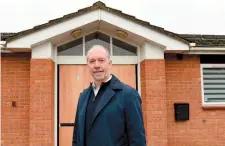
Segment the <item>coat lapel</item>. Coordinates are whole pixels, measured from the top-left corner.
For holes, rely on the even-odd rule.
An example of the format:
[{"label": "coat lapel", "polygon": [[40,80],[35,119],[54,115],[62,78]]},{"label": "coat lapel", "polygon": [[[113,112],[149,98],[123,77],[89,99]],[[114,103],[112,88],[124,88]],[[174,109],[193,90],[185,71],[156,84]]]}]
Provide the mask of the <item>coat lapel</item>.
[{"label": "coat lapel", "polygon": [[100,112],[100,111],[104,109],[104,108],[111,99],[113,96],[115,92],[116,91],[114,91],[109,87],[104,93],[100,101],[99,102],[99,103],[96,108],[93,116],[92,123],[92,125],[94,121]]},{"label": "coat lapel", "polygon": [[93,124],[98,115],[104,108],[112,98],[113,97],[115,93],[114,89],[120,89],[122,88],[121,84],[122,85],[120,81],[113,75],[112,80],[110,84],[102,96],[101,101],[100,99],[99,103],[96,108],[93,116],[92,123],[90,124]]}]

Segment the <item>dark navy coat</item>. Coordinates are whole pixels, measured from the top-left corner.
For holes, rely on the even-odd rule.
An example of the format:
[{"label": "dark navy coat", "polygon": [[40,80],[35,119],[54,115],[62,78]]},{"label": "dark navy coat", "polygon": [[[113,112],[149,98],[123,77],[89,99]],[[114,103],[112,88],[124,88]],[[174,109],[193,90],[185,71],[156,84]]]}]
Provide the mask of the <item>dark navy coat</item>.
[{"label": "dark navy coat", "polygon": [[[86,140],[87,146],[146,146],[146,140],[145,133],[141,103],[141,99],[137,91],[129,86],[121,82],[113,75],[110,83],[99,102],[94,112],[94,116],[91,127],[89,131],[87,141]],[[92,89],[87,87],[80,95],[78,103],[76,116],[75,121],[75,125],[73,135],[73,140],[72,142],[73,146],[84,146],[85,121],[86,108],[90,94]]]}]

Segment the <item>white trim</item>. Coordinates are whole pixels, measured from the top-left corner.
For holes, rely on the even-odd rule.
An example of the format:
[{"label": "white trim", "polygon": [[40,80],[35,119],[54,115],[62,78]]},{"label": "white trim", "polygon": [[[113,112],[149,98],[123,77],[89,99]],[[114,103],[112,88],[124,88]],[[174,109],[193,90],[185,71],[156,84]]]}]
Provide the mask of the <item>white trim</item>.
[{"label": "white trim", "polygon": [[145,42],[142,46],[140,52],[140,61],[142,61],[146,59],[164,59],[164,49],[160,48],[161,47],[148,43],[150,42]]},{"label": "white trim", "polygon": [[95,32],[98,31],[110,37],[110,50],[111,56],[110,56],[112,60],[113,64],[137,64],[138,62],[138,56],[113,56],[113,43],[112,39],[114,38],[118,39],[123,42],[127,43],[136,47],[137,51],[138,50],[138,46],[133,44],[130,42],[125,41],[110,35],[103,31],[96,30],[90,33],[83,36],[83,55],[81,56],[57,56],[58,58],[58,63],[61,64],[86,64],[85,45],[85,36],[86,36]]},{"label": "white trim", "polygon": [[225,67],[225,64],[201,64],[201,67],[214,68],[218,68]]},{"label": "white trim", "polygon": [[191,50],[187,51],[184,51],[183,54],[225,54],[225,46],[221,47],[223,46],[219,47],[193,47],[189,49]]},{"label": "white trim", "polygon": [[57,48],[56,47],[52,47],[51,51],[52,49],[52,58],[53,62],[57,63],[56,62],[57,54]]},{"label": "white trim", "polygon": [[141,47],[139,45],[137,48],[137,57],[138,61],[137,66],[138,66],[137,71],[138,85],[138,91],[141,97],[142,97],[141,94],[141,77],[140,74],[141,76],[140,63],[140,59],[141,61],[140,57],[140,53],[141,49],[140,51]]},{"label": "white trim", "polygon": [[85,56],[85,36],[81,37],[83,38],[82,41],[83,39],[82,43],[83,42],[82,46],[83,44],[83,56]]},{"label": "white trim", "polygon": [[52,45],[51,42],[47,42],[40,44],[32,48],[32,59],[46,59],[48,58],[54,60],[54,50]]},{"label": "white trim", "polygon": [[79,16],[66,21],[52,26],[39,31],[35,32],[17,39],[10,42],[8,42],[7,47],[10,48],[31,48],[31,46],[42,42],[50,39],[56,36],[78,28],[89,23],[96,21],[99,19],[98,10],[96,10],[83,15]]},{"label": "white trim", "polygon": [[212,50],[208,51],[204,50],[201,50],[197,51],[199,50],[194,51],[196,50],[193,50],[189,51],[186,52],[186,51],[180,53],[185,54],[211,54],[209,55],[214,54],[225,54],[225,51],[220,51]]},{"label": "white trim", "polygon": [[195,51],[225,51],[225,46],[221,47],[194,47],[190,48],[190,50]]},{"label": "white trim", "polygon": [[34,45],[36,45],[45,41],[48,41],[56,36],[60,35],[91,23],[97,21],[103,21],[111,24],[118,27],[120,29],[124,29],[125,31],[129,31],[142,37],[146,39],[146,41],[150,41],[155,43],[163,47],[167,48],[167,50],[189,50],[189,45],[181,41],[175,39],[166,35],[153,30],[149,28],[118,16],[107,11],[98,9],[83,15],[73,18],[70,19],[66,21],[38,31],[24,36],[15,40],[8,42],[7,47],[10,48],[30,48]]},{"label": "white trim", "polygon": [[115,64],[137,64],[138,63],[137,56],[111,56],[112,63]]},{"label": "white trim", "polygon": [[113,56],[113,46],[112,39],[113,39],[111,35],[110,38],[110,55]]},{"label": "white trim", "polygon": [[54,86],[55,84],[54,89],[54,142],[55,144],[53,145],[58,145],[57,141],[58,137],[57,131],[58,127],[57,123],[58,115],[57,111],[58,107],[58,101],[57,97],[58,99],[57,92],[58,94],[58,90],[57,83],[58,85],[58,80],[57,78],[58,74],[57,69],[58,71],[57,56],[57,48],[54,48],[55,51],[54,56],[55,60],[54,58],[55,62],[55,76],[54,81],[55,79]]},{"label": "white trim", "polygon": [[205,107],[213,107],[211,106],[216,107],[221,107],[219,106],[225,107],[225,102],[220,103],[222,102],[218,103],[203,103],[202,106]]},{"label": "white trim", "polygon": [[225,102],[219,102],[209,103],[205,103],[204,94],[204,88],[203,73],[203,68],[207,67],[208,68],[218,68],[225,67],[225,64],[200,64],[200,68],[201,80],[201,89],[202,103],[203,106],[225,106]]},{"label": "white trim", "polygon": [[86,56],[57,56],[57,63],[60,64],[86,64]]},{"label": "white trim", "polygon": [[[114,35],[112,35],[104,31],[95,29],[96,30],[91,31],[88,33],[83,34],[82,36],[83,42],[83,56],[85,56],[85,36],[87,36],[93,33],[97,32],[104,33],[102,34],[106,35],[110,37],[110,52],[112,56],[113,54],[113,38],[114,38],[126,43],[135,47],[138,48],[139,45],[136,44],[132,42],[128,41],[124,39],[122,39]],[[74,39],[67,41],[56,45],[56,48],[60,46],[61,45],[68,43],[74,40]],[[80,37],[78,38],[76,39],[78,39],[82,38]]]},{"label": "white trim", "polygon": [[111,13],[104,10],[101,10],[101,20],[105,21],[106,22],[133,33],[143,37],[148,40],[164,46],[169,50],[189,50],[189,45],[175,39],[158,32],[157,32],[146,27],[133,22],[123,18]]},{"label": "white trim", "polygon": [[[86,56],[58,56],[57,58],[58,64],[84,64],[88,63],[86,61]],[[137,64],[138,62],[137,56],[110,56],[111,59],[113,64]]]},{"label": "white trim", "polygon": [[205,99],[204,101],[204,91],[203,78],[203,66],[204,65],[200,64],[200,70],[201,78],[200,76],[201,80],[201,91],[202,101],[202,105],[204,105],[205,101],[204,103]]}]

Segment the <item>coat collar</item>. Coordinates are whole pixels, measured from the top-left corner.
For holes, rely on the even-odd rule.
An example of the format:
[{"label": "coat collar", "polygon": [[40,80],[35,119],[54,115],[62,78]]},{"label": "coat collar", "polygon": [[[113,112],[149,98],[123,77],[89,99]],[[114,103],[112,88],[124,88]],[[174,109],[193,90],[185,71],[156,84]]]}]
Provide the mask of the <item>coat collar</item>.
[{"label": "coat collar", "polygon": [[123,88],[123,84],[116,76],[112,74],[112,77],[110,85],[112,89],[122,89]]},{"label": "coat collar", "polygon": [[[97,88],[94,82],[93,80],[90,85],[95,91],[98,87],[99,88],[98,86]],[[110,75],[110,78],[109,76],[108,80],[101,84],[103,84],[108,82],[112,79],[112,75]]]}]

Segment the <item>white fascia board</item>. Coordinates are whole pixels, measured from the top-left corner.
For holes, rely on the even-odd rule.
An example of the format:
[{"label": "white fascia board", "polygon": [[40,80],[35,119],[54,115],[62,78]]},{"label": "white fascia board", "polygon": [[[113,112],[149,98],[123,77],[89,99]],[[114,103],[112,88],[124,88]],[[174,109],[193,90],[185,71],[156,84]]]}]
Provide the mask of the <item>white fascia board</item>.
[{"label": "white fascia board", "polygon": [[190,51],[185,51],[181,53],[185,54],[225,54],[225,46],[221,47],[223,46],[219,47],[194,47],[190,48]]},{"label": "white fascia board", "polygon": [[31,48],[31,46],[47,40],[54,37],[58,35],[66,32],[77,28],[87,24],[98,20],[99,16],[99,12],[100,11],[96,10],[89,13],[76,17],[66,21],[52,26],[28,35],[17,39],[7,43],[7,48]]},{"label": "white fascia board", "polygon": [[217,54],[217,55],[221,54],[225,54],[225,51],[204,51],[206,50],[202,51],[195,51],[191,50],[193,51],[189,51],[185,52],[187,51],[181,53],[186,54],[210,54],[208,55],[213,54]]},{"label": "white fascia board", "polygon": [[128,31],[129,31],[145,38],[150,41],[152,41],[162,45],[166,47],[167,50],[189,50],[189,45],[165,35],[155,31],[143,26],[136,23],[123,18],[111,13],[104,10],[101,10],[100,18],[101,20],[116,26]]},{"label": "white fascia board", "polygon": [[222,47],[194,47],[190,48],[190,50],[195,51],[225,51],[225,46],[220,46]]}]

